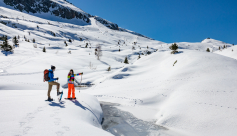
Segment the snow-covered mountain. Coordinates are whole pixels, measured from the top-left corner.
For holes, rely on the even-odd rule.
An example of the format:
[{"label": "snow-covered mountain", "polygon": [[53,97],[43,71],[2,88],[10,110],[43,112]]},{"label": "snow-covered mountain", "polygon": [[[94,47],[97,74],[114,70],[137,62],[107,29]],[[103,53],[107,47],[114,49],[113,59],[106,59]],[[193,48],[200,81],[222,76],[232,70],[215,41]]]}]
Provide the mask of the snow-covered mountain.
[{"label": "snow-covered mountain", "polygon": [[[9,44],[13,46],[12,39],[16,35],[19,41],[19,46],[14,48],[14,52],[0,52],[0,89],[1,95],[0,116],[0,135],[85,135],[130,135],[199,136],[233,136],[237,133],[236,129],[237,123],[237,114],[236,100],[237,96],[236,87],[237,79],[236,46],[209,38],[195,43],[181,42],[177,43],[179,53],[171,55],[169,47],[173,44],[154,40],[137,33],[121,28],[117,25],[98,17],[92,16],[69,3],[62,0],[40,0],[30,1],[31,5],[27,4],[19,4],[20,1],[8,0],[0,0],[0,36],[7,35]],[[64,92],[63,98],[67,97],[67,75],[70,69],[74,69],[75,73],[84,72],[83,76],[76,77],[76,85],[85,84],[93,86],[86,89],[76,87],[76,94],[77,100],[71,101],[66,100],[49,102],[44,101],[47,97],[48,84],[43,81],[43,69],[49,69],[51,65],[56,65],[55,77],[59,77],[59,82]],[[65,8],[71,16],[74,11],[84,17],[68,19],[54,15],[61,8]],[[95,55],[95,49],[98,44],[102,46],[102,55],[99,61]],[[108,103],[108,114],[103,115],[99,101]],[[55,87],[50,94],[55,99],[57,99]],[[126,56],[130,64],[123,64]],[[23,8],[22,12],[16,9],[19,5]],[[47,7],[51,7],[46,13],[42,10],[47,11]],[[103,126],[100,124],[105,117]],[[42,52],[44,47],[47,52]],[[206,52],[208,47],[211,52]],[[38,11],[33,14],[33,10]],[[111,71],[107,71],[110,66]]]}]

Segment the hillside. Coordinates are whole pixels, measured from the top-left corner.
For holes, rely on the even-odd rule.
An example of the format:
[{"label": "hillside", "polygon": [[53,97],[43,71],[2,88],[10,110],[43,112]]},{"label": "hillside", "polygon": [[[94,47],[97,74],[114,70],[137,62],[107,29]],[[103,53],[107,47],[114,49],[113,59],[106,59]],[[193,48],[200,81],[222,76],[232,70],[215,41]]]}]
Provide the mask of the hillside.
[{"label": "hillside", "polygon": [[237,59],[237,55],[236,50],[237,52],[237,46],[231,46],[233,47],[226,48],[215,52],[215,53],[228,57],[235,59]]}]

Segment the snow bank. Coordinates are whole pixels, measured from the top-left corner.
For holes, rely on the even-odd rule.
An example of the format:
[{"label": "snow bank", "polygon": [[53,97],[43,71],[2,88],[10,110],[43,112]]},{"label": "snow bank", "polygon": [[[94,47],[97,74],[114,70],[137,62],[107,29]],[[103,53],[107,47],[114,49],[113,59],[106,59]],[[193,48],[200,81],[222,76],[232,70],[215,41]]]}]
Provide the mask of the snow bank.
[{"label": "snow bank", "polygon": [[[110,134],[102,130],[101,125],[103,114],[98,101],[95,97],[85,94],[81,93],[76,95],[77,99],[72,101],[68,100],[63,100],[61,103],[56,100],[51,102],[44,101],[47,97],[47,91],[45,90],[34,91],[30,90],[1,90],[1,102],[0,109],[1,107],[0,115],[1,113],[0,122],[0,134],[5,136],[10,135],[40,135],[38,136],[47,135],[95,135],[93,136],[100,135],[110,135]],[[51,96],[56,99],[56,91],[52,89]],[[67,95],[67,91],[64,90],[65,96]]]}]

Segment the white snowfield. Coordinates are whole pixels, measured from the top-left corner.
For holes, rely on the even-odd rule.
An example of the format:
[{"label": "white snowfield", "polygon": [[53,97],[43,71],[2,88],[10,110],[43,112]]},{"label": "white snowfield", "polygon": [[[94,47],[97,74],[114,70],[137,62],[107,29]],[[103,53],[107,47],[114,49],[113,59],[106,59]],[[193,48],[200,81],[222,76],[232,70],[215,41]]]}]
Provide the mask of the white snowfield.
[{"label": "white snowfield", "polygon": [[[90,135],[94,136],[98,135],[109,136],[112,135],[101,129],[102,113],[98,100],[93,96],[81,93],[76,95],[77,99],[72,101],[68,100],[64,100],[61,102],[56,101],[50,102],[44,101],[45,97],[45,90],[33,90],[1,90],[1,102],[0,109],[1,107],[0,130],[0,136],[14,136],[16,135],[21,136],[25,135],[34,136],[59,136],[66,135],[70,136],[74,135],[78,136],[83,135]],[[51,93],[56,95],[56,90]],[[68,93],[65,90],[64,93]]]},{"label": "white snowfield", "polygon": [[[9,18],[0,17],[0,21],[7,22],[6,26],[0,23],[0,36],[8,35],[10,45],[14,36],[20,36],[19,47],[14,48],[14,53],[0,52],[0,88],[1,92],[0,117],[0,135],[48,135],[52,136],[85,135],[97,135],[101,136],[112,135],[102,129],[100,124],[103,116],[98,100],[118,104],[117,108],[132,113],[136,118],[153,123],[166,129],[158,131],[147,130],[151,136],[155,135],[176,136],[235,136],[237,132],[237,107],[236,103],[237,95],[236,89],[237,75],[236,46],[212,39],[207,39],[198,43],[189,43],[185,42],[179,43],[179,53],[172,55],[169,47],[172,43],[166,43],[137,36],[130,33],[111,30],[91,18],[91,26],[78,22],[78,26],[67,20],[60,22],[49,20],[0,6],[0,14]],[[46,102],[48,86],[47,82],[43,82],[43,71],[52,65],[56,65],[55,77],[59,77],[59,82],[64,89],[64,95],[61,103],[56,100],[52,102]],[[63,100],[67,95],[67,74],[71,68],[76,73],[84,72],[83,76],[76,77],[76,86],[80,83],[82,77],[82,83],[95,84],[90,88],[79,91],[76,87],[76,101]],[[122,126],[115,126],[109,128],[114,131],[113,135],[129,135]],[[95,56],[95,48],[96,44],[101,44],[103,55],[99,61]],[[56,99],[56,87],[52,88],[51,96]],[[122,63],[127,56],[129,64]],[[228,49],[222,49],[223,45],[227,45]],[[139,53],[142,54],[141,59],[137,59]],[[30,42],[25,41],[24,36],[28,38]],[[134,128],[140,126],[134,122]],[[41,51],[46,47],[46,53]],[[205,52],[208,47],[211,52]],[[149,50],[152,55],[146,55]],[[106,71],[111,65],[111,71]],[[72,43],[67,41],[72,38]],[[64,41],[69,45],[66,47]],[[131,50],[134,45],[135,50]],[[31,42],[35,39],[36,43]],[[85,47],[88,42],[88,48]],[[218,50],[220,46],[222,51]]]}]

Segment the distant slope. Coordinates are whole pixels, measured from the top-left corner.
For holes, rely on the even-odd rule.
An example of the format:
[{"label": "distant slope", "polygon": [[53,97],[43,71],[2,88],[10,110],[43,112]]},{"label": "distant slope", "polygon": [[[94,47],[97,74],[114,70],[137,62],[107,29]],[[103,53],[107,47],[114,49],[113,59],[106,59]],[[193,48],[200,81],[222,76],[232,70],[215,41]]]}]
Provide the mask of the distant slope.
[{"label": "distant slope", "polygon": [[[83,21],[85,25],[90,23],[90,21],[89,17],[91,17],[91,15],[72,5],[65,1],[61,0],[31,0],[33,1],[25,0],[20,0],[22,1],[16,0],[0,0],[0,6],[4,6],[5,7],[10,8],[26,13],[47,19],[49,19],[53,21],[61,21],[64,19],[73,19],[75,20],[70,23],[77,23],[79,26]],[[52,16],[57,16],[52,18],[51,19]],[[74,21],[77,20],[79,21]]]},{"label": "distant slope", "polygon": [[222,48],[225,46],[223,45],[230,47],[233,45],[217,40],[213,39],[205,39],[201,42],[193,43],[183,42],[176,43],[178,44],[180,49],[188,49],[192,50],[205,51],[207,50],[208,47],[212,53],[213,52],[219,50],[219,47]]},{"label": "distant slope", "polygon": [[[97,16],[93,16],[85,12],[79,8],[75,6],[64,0],[19,0],[0,0],[0,6],[16,10],[32,15],[49,20],[54,21],[58,21],[67,23],[71,23],[77,25],[90,25],[91,20],[90,18],[92,17],[103,25],[109,28],[109,29],[116,30],[125,31],[133,34],[139,36],[151,39],[151,38],[144,36],[141,34],[123,29],[118,27],[118,25],[107,20]],[[19,18],[24,18],[23,16],[19,16]]]},{"label": "distant slope", "polygon": [[236,45],[234,46],[223,49],[220,50],[215,52],[215,53],[228,57],[235,59],[237,59],[237,46]]}]

